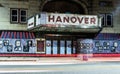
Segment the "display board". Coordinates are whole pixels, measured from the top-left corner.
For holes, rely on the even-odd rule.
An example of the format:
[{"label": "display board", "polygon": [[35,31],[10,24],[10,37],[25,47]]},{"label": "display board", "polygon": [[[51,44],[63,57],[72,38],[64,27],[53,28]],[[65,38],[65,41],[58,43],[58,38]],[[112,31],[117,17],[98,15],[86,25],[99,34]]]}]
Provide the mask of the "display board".
[{"label": "display board", "polygon": [[94,52],[92,53],[120,53],[119,45],[120,47],[119,43],[119,40],[94,40]]},{"label": "display board", "polygon": [[37,43],[37,48],[36,52],[39,53],[45,53],[45,39],[36,39]]},{"label": "display board", "polygon": [[36,45],[35,47],[36,42],[35,39],[16,39],[4,38],[6,39],[3,38],[1,39],[0,40],[0,53],[36,53]]}]

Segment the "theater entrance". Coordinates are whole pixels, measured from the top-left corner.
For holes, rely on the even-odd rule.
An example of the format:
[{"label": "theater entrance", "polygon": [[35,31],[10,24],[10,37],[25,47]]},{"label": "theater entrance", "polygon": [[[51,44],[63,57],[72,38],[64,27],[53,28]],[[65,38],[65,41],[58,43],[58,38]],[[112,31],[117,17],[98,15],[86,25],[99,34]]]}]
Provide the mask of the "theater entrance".
[{"label": "theater entrance", "polygon": [[64,37],[66,36],[59,36],[55,37],[57,36],[53,36],[49,37],[51,36],[46,36],[46,54],[53,54],[57,55],[58,54],[62,55],[69,54],[76,54],[76,40],[72,37],[68,36]]}]

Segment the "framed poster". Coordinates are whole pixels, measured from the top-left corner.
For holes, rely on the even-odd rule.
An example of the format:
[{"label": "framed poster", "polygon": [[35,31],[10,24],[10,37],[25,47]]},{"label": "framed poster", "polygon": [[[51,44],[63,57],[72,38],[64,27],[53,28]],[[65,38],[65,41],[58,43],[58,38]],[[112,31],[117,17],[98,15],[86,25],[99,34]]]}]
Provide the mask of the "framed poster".
[{"label": "framed poster", "polygon": [[39,53],[45,53],[45,39],[36,39],[37,44],[37,48],[36,52]]},{"label": "framed poster", "polygon": [[100,42],[98,41],[95,42],[95,47],[99,47],[100,46]]},{"label": "framed poster", "polygon": [[103,51],[103,47],[101,46],[99,46],[98,49],[98,51],[102,52]]},{"label": "framed poster", "polygon": [[3,42],[4,46],[8,46],[9,44],[9,40],[3,40]]},{"label": "framed poster", "polygon": [[15,42],[15,46],[18,47],[22,46],[21,45],[21,41],[20,40],[16,40]]},{"label": "framed poster", "polygon": [[29,46],[28,45],[24,45],[23,48],[23,52],[29,52]]},{"label": "framed poster", "polygon": [[110,47],[112,48],[111,51],[112,52],[116,52],[116,47],[114,46]]},{"label": "framed poster", "polygon": [[105,46],[109,46],[109,42],[103,42],[104,47]]},{"label": "framed poster", "polygon": [[32,47],[33,43],[32,40],[28,40],[27,43],[28,46]]},{"label": "framed poster", "polygon": [[114,42],[113,45],[114,47],[118,47],[118,43],[116,42]]},{"label": "framed poster", "polygon": [[8,45],[7,48],[7,52],[12,52],[13,48],[13,46],[12,45]]}]

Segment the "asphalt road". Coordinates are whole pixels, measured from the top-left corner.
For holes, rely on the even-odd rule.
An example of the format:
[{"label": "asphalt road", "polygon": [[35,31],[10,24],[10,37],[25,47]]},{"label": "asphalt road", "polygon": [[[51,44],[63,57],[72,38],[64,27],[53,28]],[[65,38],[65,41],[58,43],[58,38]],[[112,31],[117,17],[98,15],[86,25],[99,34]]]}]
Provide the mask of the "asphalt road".
[{"label": "asphalt road", "polygon": [[120,74],[120,62],[92,62],[88,63],[74,64],[58,65],[0,65],[0,73],[3,74]]}]

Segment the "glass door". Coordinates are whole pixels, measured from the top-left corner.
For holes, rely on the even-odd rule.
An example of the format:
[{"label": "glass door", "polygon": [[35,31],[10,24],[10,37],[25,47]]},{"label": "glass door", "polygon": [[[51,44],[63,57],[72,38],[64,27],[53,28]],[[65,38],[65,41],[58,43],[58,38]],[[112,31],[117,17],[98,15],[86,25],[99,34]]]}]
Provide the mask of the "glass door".
[{"label": "glass door", "polygon": [[76,54],[76,43],[77,45],[76,41],[73,41],[73,54]]},{"label": "glass door", "polygon": [[46,40],[46,54],[51,54],[51,40]]},{"label": "glass door", "polygon": [[58,41],[57,40],[53,40],[53,54],[57,54],[57,53],[58,45],[57,47],[58,43],[57,45]]},{"label": "glass door", "polygon": [[65,42],[66,41],[62,40],[60,42],[60,54],[65,54]]},{"label": "glass door", "polygon": [[66,44],[67,46],[66,49],[67,47],[66,54],[71,54],[72,49],[71,46],[71,41],[67,41],[66,43],[68,44]]}]

